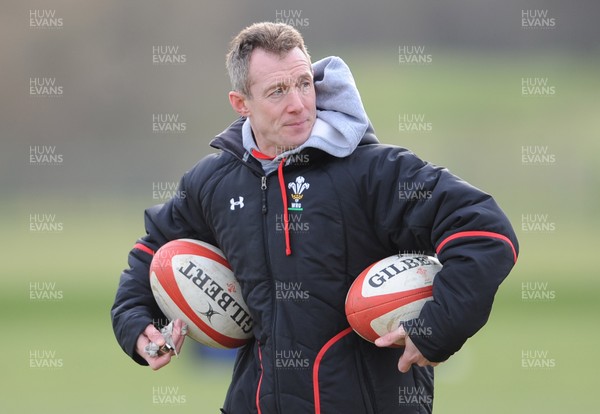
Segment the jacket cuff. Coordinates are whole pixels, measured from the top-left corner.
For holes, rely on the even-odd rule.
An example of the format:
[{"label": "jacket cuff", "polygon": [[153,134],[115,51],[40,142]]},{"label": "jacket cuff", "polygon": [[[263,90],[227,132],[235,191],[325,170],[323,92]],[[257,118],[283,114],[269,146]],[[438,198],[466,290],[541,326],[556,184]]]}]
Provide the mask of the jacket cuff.
[{"label": "jacket cuff", "polygon": [[402,325],[407,335],[426,359],[432,362],[440,363],[445,361],[457,351],[453,352],[435,345],[434,328],[430,325],[428,325],[424,319],[416,318],[403,323]]},{"label": "jacket cuff", "polygon": [[122,332],[122,348],[126,354],[132,358],[137,363],[144,366],[148,365],[145,359],[140,356],[136,351],[137,339],[144,331],[149,324],[152,324],[152,319],[145,315],[135,315],[128,318],[127,322],[124,324]]}]

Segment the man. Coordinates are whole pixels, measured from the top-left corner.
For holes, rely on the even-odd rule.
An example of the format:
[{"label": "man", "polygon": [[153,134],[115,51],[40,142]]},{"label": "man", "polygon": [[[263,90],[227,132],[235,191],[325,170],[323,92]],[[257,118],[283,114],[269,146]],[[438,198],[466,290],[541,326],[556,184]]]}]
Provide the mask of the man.
[{"label": "man", "polygon": [[[157,369],[168,363],[173,353],[151,358],[143,351],[148,342],[165,343],[152,321],[163,318],[149,288],[148,269],[153,253],[167,241],[180,238],[196,238],[220,247],[233,268],[254,321],[254,340],[239,350],[222,413],[420,413],[432,411],[433,366],[449,358],[487,321],[496,290],[516,261],[518,245],[510,223],[491,197],[449,173],[446,169],[427,164],[405,149],[379,144],[369,123],[348,67],[338,58],[327,58],[312,65],[300,34],[286,24],[258,23],[245,29],[233,39],[226,62],[233,88],[229,95],[230,104],[241,117],[210,143],[221,152],[205,157],[181,178],[180,191],[186,195],[146,210],[146,234],[129,254],[129,269],[123,272],[112,313],[114,331],[124,351],[139,363]],[[371,263],[394,254],[414,251],[437,255],[445,268],[435,278],[433,300],[425,305],[417,322],[419,329],[402,326],[371,344],[352,332],[344,315],[345,294],[355,277]],[[181,321],[177,321],[174,331],[175,347],[182,347]],[[281,292],[292,287],[302,293],[299,300],[288,299]],[[281,360],[292,355],[303,362],[290,369]],[[423,197],[406,197],[405,188],[418,188]],[[402,395],[415,393],[417,399],[402,399]],[[243,198],[243,205],[230,203]]]}]

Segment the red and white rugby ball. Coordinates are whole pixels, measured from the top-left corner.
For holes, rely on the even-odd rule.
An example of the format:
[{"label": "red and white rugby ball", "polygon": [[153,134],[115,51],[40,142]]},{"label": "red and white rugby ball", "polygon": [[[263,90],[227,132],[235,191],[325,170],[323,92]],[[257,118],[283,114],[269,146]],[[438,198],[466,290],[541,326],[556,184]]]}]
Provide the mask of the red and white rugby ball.
[{"label": "red and white rugby ball", "polygon": [[351,327],[362,337],[370,342],[398,328],[401,323],[417,318],[422,308],[426,302],[432,300],[433,284],[434,277],[442,268],[441,263],[434,257],[423,255],[395,255],[383,259],[373,264],[367,268],[356,278],[348,292],[345,305],[346,316]]},{"label": "red and white rugby ball", "polygon": [[154,296],[162,312],[171,320],[179,318],[188,325],[188,336],[203,344],[218,348],[235,348],[244,345],[252,336],[252,328],[253,322],[242,296],[240,286],[221,250],[207,243],[190,239],[178,239],[166,243],[154,255],[150,268],[150,282]]}]

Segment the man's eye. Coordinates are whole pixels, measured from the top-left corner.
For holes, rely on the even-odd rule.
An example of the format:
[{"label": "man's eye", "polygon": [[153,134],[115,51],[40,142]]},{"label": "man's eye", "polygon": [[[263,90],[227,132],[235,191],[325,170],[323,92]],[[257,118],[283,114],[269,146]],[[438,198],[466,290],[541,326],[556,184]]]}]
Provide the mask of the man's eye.
[{"label": "man's eye", "polygon": [[312,82],[307,80],[308,81],[305,81],[301,82],[300,87],[303,92],[308,92],[310,89],[312,85]]},{"label": "man's eye", "polygon": [[277,97],[283,95],[284,92],[282,88],[278,88],[274,90],[270,93],[270,96]]}]

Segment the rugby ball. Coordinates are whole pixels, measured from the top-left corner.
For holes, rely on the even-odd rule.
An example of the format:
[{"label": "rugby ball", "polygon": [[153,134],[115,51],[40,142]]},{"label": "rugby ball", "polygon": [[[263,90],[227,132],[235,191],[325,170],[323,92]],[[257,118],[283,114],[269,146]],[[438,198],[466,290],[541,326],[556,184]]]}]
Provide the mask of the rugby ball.
[{"label": "rugby ball", "polygon": [[345,305],[345,311],[349,323],[356,333],[370,342],[398,328],[401,323],[417,318],[425,303],[433,299],[433,283],[435,275],[442,269],[441,263],[434,257],[423,255],[394,255],[378,261],[367,268],[355,279],[347,294]]},{"label": "rugby ball", "polygon": [[221,250],[207,243],[191,239],[178,239],[166,243],[154,255],[150,268],[150,283],[156,302],[166,317],[171,320],[179,318],[188,325],[188,336],[205,345],[217,348],[235,348],[244,345],[252,336],[253,322],[242,296],[240,285],[235,278],[230,265]]}]

